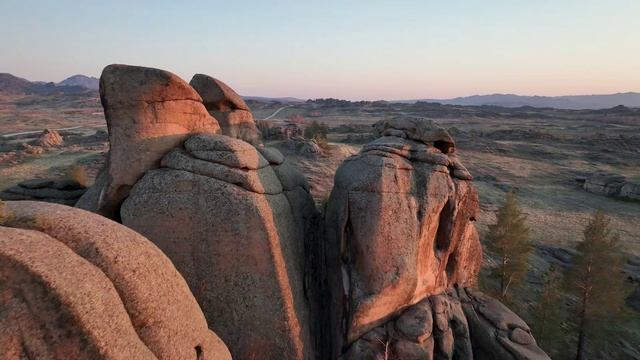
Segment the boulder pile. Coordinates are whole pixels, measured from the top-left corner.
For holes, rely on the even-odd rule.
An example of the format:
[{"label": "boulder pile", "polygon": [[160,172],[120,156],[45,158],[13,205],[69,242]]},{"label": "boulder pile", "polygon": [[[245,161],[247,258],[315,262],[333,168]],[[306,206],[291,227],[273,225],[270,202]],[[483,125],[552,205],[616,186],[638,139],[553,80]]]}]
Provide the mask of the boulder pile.
[{"label": "boulder pile", "polygon": [[343,358],[348,359],[382,359],[386,358],[397,359],[550,359],[536,344],[529,327],[516,315],[500,302],[472,289],[452,288],[438,295],[432,295],[409,307],[387,324],[372,329],[352,344]]},{"label": "boulder pile", "polygon": [[86,187],[73,180],[60,180],[38,179],[33,179],[22,182],[15,186],[6,189],[0,192],[0,199],[5,200],[28,200],[39,201],[63,204],[73,206],[86,191]]}]

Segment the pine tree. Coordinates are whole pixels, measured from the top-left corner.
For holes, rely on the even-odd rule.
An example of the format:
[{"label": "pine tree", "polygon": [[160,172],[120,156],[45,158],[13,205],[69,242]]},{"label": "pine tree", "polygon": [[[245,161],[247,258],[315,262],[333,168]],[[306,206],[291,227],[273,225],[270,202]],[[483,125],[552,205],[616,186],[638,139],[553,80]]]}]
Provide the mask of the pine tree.
[{"label": "pine tree", "polygon": [[536,301],[530,309],[532,316],[531,327],[539,345],[548,352],[552,352],[558,344],[558,340],[562,338],[562,330],[561,326],[563,319],[562,288],[562,273],[552,264],[542,277],[543,285],[542,289]]},{"label": "pine tree", "polygon": [[498,210],[496,223],[489,226],[489,232],[487,238],[487,248],[499,257],[498,266],[492,270],[491,276],[497,278],[500,283],[500,295],[504,300],[507,296],[509,288],[520,284],[527,272],[528,258],[531,248],[529,241],[529,229],[526,223],[526,217],[519,207],[516,194],[510,191],[506,196],[505,202]]},{"label": "pine tree", "polygon": [[577,353],[576,359],[581,360],[586,358],[587,340],[596,323],[602,327],[602,321],[612,317],[621,310],[625,300],[624,279],[621,273],[623,258],[619,236],[612,231],[610,219],[600,210],[595,212],[584,231],[584,239],[577,247],[578,253],[573,259],[568,272],[566,285],[568,290],[579,299],[575,309],[576,313],[575,319],[578,333]]}]

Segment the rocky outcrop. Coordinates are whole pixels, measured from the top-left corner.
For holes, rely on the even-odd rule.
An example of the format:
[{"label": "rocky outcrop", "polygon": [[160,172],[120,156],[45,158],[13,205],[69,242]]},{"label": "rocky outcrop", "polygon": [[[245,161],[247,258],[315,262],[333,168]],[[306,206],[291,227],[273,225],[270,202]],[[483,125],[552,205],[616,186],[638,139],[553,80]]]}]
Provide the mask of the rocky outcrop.
[{"label": "rocky outcrop", "polygon": [[196,135],[189,138],[182,148],[175,149],[162,159],[161,168],[149,171],[133,188],[121,208],[122,222],[149,238],[165,252],[185,277],[212,326],[229,347],[234,359],[305,359],[313,357],[307,299],[304,293],[304,245],[306,225],[316,211],[304,177],[289,165],[277,150],[268,148],[257,149],[243,141],[220,135]]},{"label": "rocky outcrop", "polygon": [[219,122],[222,130],[222,134],[232,137],[240,139],[253,144],[260,144],[260,133],[253,118],[251,111],[240,95],[227,85],[219,80],[203,74],[197,74],[190,80],[190,85],[200,94],[207,109]]},{"label": "rocky outcrop", "polygon": [[55,130],[49,129],[45,129],[39,137],[37,144],[41,147],[45,148],[56,147],[63,145],[63,139],[61,135]]},{"label": "rocky outcrop", "polygon": [[135,232],[105,218],[82,210],[59,205],[27,201],[0,203],[0,330],[0,347],[5,358],[78,359],[230,359],[229,352],[219,338],[209,330],[205,319],[186,283],[166,256],[153,244]]},{"label": "rocky outcrop", "polygon": [[335,184],[326,209],[328,282],[332,294],[331,312],[326,318],[331,319],[331,328],[341,333],[334,336],[338,350],[395,316],[406,307],[416,303],[429,294],[436,294],[455,284],[471,284],[481,264],[482,251],[477,232],[473,223],[479,213],[477,192],[468,180],[472,178],[455,155],[455,144],[447,133],[432,122],[409,118],[380,122],[374,126],[381,137],[364,147],[360,153],[345,160],[336,173]]},{"label": "rocky outcrop", "polygon": [[15,186],[6,189],[0,192],[0,199],[5,200],[29,200],[40,201],[63,204],[73,206],[86,191],[84,186],[73,180],[60,180],[38,179],[33,179],[22,182]]},{"label": "rocky outcrop", "polygon": [[599,172],[592,175],[584,180],[583,187],[586,191],[602,195],[640,201],[640,184],[631,182],[630,182],[624,177],[625,176]]},{"label": "rocky outcrop", "polygon": [[109,65],[103,70],[100,80],[100,97],[103,106],[109,134],[110,150],[105,168],[98,177],[94,186],[78,203],[78,207],[100,213],[111,218],[116,218],[119,205],[126,197],[130,189],[145,172],[158,166],[161,158],[170,150],[180,145],[189,136],[195,133],[218,133],[220,129],[217,121],[209,115],[203,104],[200,95],[184,81],[172,73],[156,69],[124,65]]},{"label": "rocky outcrop", "polygon": [[350,345],[344,357],[345,360],[368,359],[395,359],[410,360],[443,359],[477,360],[510,359],[516,360],[533,359],[547,360],[549,358],[537,345],[528,326],[520,318],[499,302],[477,291],[460,288],[449,288],[444,293],[430,296],[402,311],[400,315],[383,325],[374,328]]}]

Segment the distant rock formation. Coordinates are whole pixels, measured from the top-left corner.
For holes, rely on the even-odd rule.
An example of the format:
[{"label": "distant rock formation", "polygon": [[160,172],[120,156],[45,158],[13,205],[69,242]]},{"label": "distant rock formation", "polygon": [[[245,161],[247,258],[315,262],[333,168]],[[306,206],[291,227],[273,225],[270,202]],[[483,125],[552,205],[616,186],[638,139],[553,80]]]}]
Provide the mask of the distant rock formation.
[{"label": "distant rock formation", "polygon": [[270,148],[257,149],[244,141],[221,135],[194,135],[186,141],[183,148],[174,149],[162,159],[161,168],[149,171],[134,186],[121,208],[122,222],[152,240],[167,254],[185,277],[214,329],[229,347],[234,359],[308,359],[313,357],[307,298],[304,292],[304,241],[308,222],[316,211],[304,177],[287,163],[277,150]]},{"label": "distant rock formation", "polygon": [[96,185],[78,202],[77,207],[97,212],[111,218],[116,218],[119,205],[127,196],[130,189],[145,172],[158,166],[161,158],[170,150],[181,145],[184,140],[193,133],[218,133],[220,128],[216,120],[206,111],[201,98],[191,86],[172,73],[156,69],[124,65],[109,65],[103,70],[100,80],[100,95],[107,123],[109,135],[110,149],[106,165],[96,180]]},{"label": "distant rock formation", "polygon": [[640,201],[640,183],[629,182],[624,176],[607,173],[598,172],[585,179],[583,187],[586,191],[602,195],[632,200]]},{"label": "distant rock formation", "polygon": [[86,191],[84,186],[73,180],[60,180],[38,179],[33,179],[22,182],[15,186],[6,189],[0,192],[0,199],[5,200],[31,200],[63,204],[73,206]]},{"label": "distant rock formation", "polygon": [[183,279],[168,259],[149,241],[135,232],[105,218],[85,211],[64,206],[37,202],[23,201],[0,203],[0,329],[0,346],[4,358],[75,359],[231,359],[228,351],[220,339],[208,329],[206,320]]},{"label": "distant rock formation", "polygon": [[44,148],[48,148],[61,146],[63,143],[63,139],[61,135],[55,130],[49,129],[45,129],[38,139],[38,145]]},{"label": "distant rock formation", "polygon": [[249,107],[242,98],[231,88],[221,81],[204,74],[197,74],[190,80],[190,85],[199,93],[203,100],[205,106],[212,116],[218,120],[222,129],[222,134],[232,137],[241,139],[252,144],[260,144],[260,132],[257,128]]}]

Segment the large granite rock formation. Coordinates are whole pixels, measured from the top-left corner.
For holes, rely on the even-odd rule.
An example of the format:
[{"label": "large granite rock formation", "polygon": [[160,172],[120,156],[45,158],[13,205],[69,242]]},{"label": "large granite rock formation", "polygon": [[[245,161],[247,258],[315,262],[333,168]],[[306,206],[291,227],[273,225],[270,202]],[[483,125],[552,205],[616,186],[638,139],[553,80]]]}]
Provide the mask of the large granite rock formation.
[{"label": "large granite rock formation", "polygon": [[15,186],[6,189],[0,192],[0,199],[5,200],[28,200],[49,202],[63,204],[73,206],[86,191],[84,186],[73,180],[32,179],[24,181]]},{"label": "large granite rock formation", "polygon": [[477,192],[469,183],[470,175],[456,158],[454,142],[446,132],[431,122],[414,119],[397,119],[376,124],[375,128],[381,137],[365,146],[360,153],[345,160],[336,173],[334,187],[326,209],[328,277],[332,293],[332,328],[346,337],[342,340],[351,343],[368,331],[385,322],[404,308],[416,303],[429,294],[437,294],[453,284],[465,284],[474,279],[481,262],[481,245],[473,222],[479,213]]},{"label": "large granite rock formation", "polygon": [[194,135],[186,141],[183,148],[176,148],[162,159],[161,168],[149,171],[133,188],[121,208],[122,222],[152,240],[168,255],[186,279],[217,334],[225,341],[235,359],[307,359],[313,357],[307,299],[304,293],[304,240],[307,221],[315,214],[314,204],[303,176],[287,164],[278,150],[267,148],[257,149],[243,141],[220,135]]},{"label": "large granite rock formation", "polygon": [[27,201],[0,203],[0,348],[4,358],[19,359],[213,359],[230,359],[229,353],[222,341],[208,329],[206,321],[186,283],[168,259],[156,246],[135,232],[105,218],[82,210],[59,205]]},{"label": "large granite rock formation", "polygon": [[200,95],[184,81],[172,73],[157,69],[124,65],[109,65],[103,70],[100,80],[100,96],[108,126],[110,149],[106,165],[98,177],[96,183],[78,203],[78,207],[96,212],[115,219],[119,205],[126,197],[130,189],[146,171],[158,166],[160,160],[169,150],[181,145],[184,140],[193,133],[217,133],[221,130],[216,120],[210,116],[203,104]]},{"label": "large granite rock formation", "polygon": [[253,144],[259,144],[261,135],[257,128],[251,112],[248,106],[241,97],[230,87],[221,81],[204,74],[197,74],[190,80],[190,85],[200,94],[207,109],[219,122],[222,130],[222,134],[241,139]]},{"label": "large granite rock formation", "polygon": [[[396,118],[375,123],[374,127],[377,139],[363,147],[360,153],[345,160],[336,173],[334,186],[325,214],[326,242],[319,250],[327,268],[319,270],[328,289],[330,306],[319,310],[318,318],[329,321],[324,327],[330,335],[325,341],[324,348],[331,349],[330,358],[336,358],[346,350],[348,359],[374,358],[363,344],[371,342],[393,323],[403,311],[420,311],[429,301],[435,313],[440,313],[433,297],[455,286],[465,287],[473,284],[482,261],[482,249],[474,223],[479,213],[477,192],[470,182],[471,176],[456,156],[454,141],[448,133],[431,121],[415,118]],[[461,358],[472,358],[475,339],[469,340],[469,326],[458,304],[447,323],[456,324],[453,332],[460,331],[457,342],[444,325],[434,328],[435,341],[409,344],[405,339],[395,343],[393,351],[406,354],[398,358],[430,359],[435,358],[450,358],[454,352]],[[419,337],[427,340],[426,332]],[[431,323],[423,326],[430,329]]]}]

